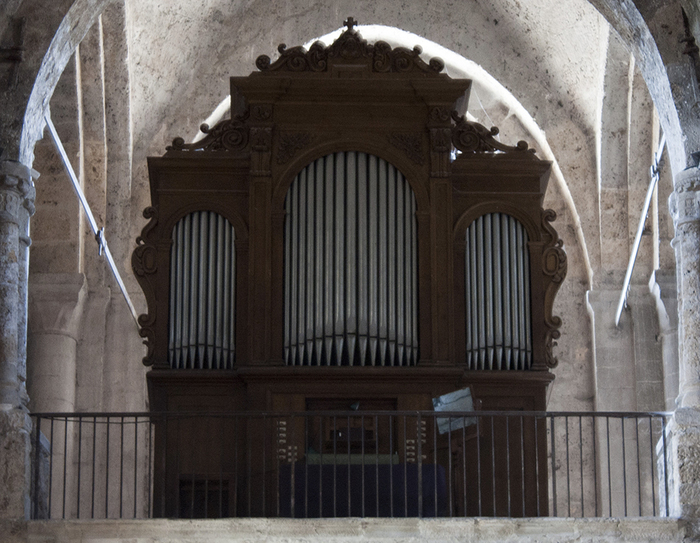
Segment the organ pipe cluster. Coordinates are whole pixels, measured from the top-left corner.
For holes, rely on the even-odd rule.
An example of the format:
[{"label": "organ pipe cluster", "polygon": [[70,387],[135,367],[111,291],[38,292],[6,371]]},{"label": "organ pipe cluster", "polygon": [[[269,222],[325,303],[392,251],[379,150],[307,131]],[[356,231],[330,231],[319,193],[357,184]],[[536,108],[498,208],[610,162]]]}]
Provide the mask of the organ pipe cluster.
[{"label": "organ pipe cluster", "polygon": [[532,361],[532,344],[528,236],[522,224],[511,216],[501,213],[492,213],[481,216],[470,225],[466,233],[466,320],[467,324],[466,337],[467,365],[474,370],[518,370],[529,369]]},{"label": "organ pipe cluster", "polygon": [[412,189],[399,171],[383,159],[360,152],[339,152],[317,160],[303,169],[291,184],[286,200],[285,244],[284,355],[287,365],[358,365],[403,366],[415,364],[418,359],[416,203]]},{"label": "organ pipe cluster", "polygon": [[170,367],[180,369],[230,369],[234,366],[235,350],[235,255],[233,226],[222,216],[210,211],[199,211],[190,214],[181,219],[173,229],[170,269],[169,361]]}]

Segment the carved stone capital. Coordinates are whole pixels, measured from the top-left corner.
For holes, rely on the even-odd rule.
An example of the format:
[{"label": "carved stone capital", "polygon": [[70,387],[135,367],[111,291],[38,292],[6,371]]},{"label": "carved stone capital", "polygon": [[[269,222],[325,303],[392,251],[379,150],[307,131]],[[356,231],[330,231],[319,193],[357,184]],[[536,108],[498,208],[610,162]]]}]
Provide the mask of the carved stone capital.
[{"label": "carved stone capital", "polygon": [[83,274],[35,274],[29,277],[29,325],[33,335],[46,334],[68,336],[77,342],[79,338],[79,329],[82,318],[84,302],[87,295],[87,284]]},{"label": "carved stone capital", "polygon": [[696,223],[700,222],[700,168],[691,168],[677,174],[674,183],[675,187],[674,191],[669,198],[669,209],[673,219],[674,227],[677,232],[680,227],[689,223]]},{"label": "carved stone capital", "polygon": [[16,161],[6,160],[0,162],[0,220],[20,223],[19,212],[23,207],[31,215],[35,212],[34,203],[36,194],[33,180],[39,176],[38,172]]}]

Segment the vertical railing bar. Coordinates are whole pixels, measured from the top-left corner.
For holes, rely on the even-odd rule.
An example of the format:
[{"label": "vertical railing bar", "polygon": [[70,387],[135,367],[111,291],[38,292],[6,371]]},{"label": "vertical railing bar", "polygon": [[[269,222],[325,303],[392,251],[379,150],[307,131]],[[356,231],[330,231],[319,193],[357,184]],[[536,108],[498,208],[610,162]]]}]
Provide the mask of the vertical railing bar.
[{"label": "vertical railing bar", "polygon": [[[448,442],[447,450],[448,472],[448,484],[447,484],[449,500],[449,516],[450,518],[454,517],[453,502],[453,496],[454,488],[452,472],[452,419],[451,415],[448,419],[448,430],[447,434]],[[433,422],[436,427],[437,421],[434,417]],[[437,456],[434,461],[437,465]]]},{"label": "vertical railing bar", "polygon": [[408,503],[407,480],[408,451],[407,427],[407,423],[406,416],[404,413],[403,418],[404,452],[404,491],[403,495],[404,507],[404,517],[408,517]]},{"label": "vertical railing bar", "polygon": [[392,518],[394,517],[394,481],[393,477],[394,467],[393,458],[394,460],[393,445],[394,445],[393,438],[393,415],[389,414],[388,417],[389,439],[389,460],[390,464],[389,471],[389,483],[390,491],[389,495],[390,507],[390,512],[389,517]]},{"label": "vertical railing bar", "polygon": [[137,478],[138,472],[137,473],[138,464],[138,417],[135,416],[134,419],[134,518],[138,517],[137,516],[137,505],[138,501],[137,496]]},{"label": "vertical railing bar", "polygon": [[105,519],[109,518],[108,514],[109,492],[109,462],[110,440],[110,433],[111,419],[108,415],[106,418],[106,434],[105,457],[106,457],[105,464]]},{"label": "vertical railing bar", "polygon": [[610,452],[610,445],[609,416],[606,416],[606,434],[607,456],[608,480],[609,513],[609,516],[612,517],[612,480],[611,475]]},{"label": "vertical railing bar", "polygon": [[434,473],[433,477],[434,499],[434,514],[436,518],[438,515],[438,504],[437,481],[437,435],[436,420],[434,415],[430,418],[432,419],[433,437],[433,468]]},{"label": "vertical railing bar", "polygon": [[[520,453],[521,459],[521,486],[522,508],[522,514],[523,518],[526,514],[525,485],[525,469],[524,446],[524,420],[522,414],[520,417]],[[537,437],[535,433],[535,442],[537,441]]]},{"label": "vertical railing bar", "polygon": [[593,453],[592,457],[593,471],[594,495],[594,516],[599,516],[598,507],[598,496],[597,473],[597,448],[596,444],[597,440],[596,421],[596,417],[591,417],[592,425],[592,433]]},{"label": "vertical railing bar", "polygon": [[[251,420],[249,417],[246,421],[246,435],[247,437],[246,442],[247,446],[246,455],[247,477],[247,499],[248,517],[252,517],[252,465],[251,450],[252,446],[251,441]],[[292,468],[294,468],[294,463],[292,463]]]},{"label": "vertical railing bar", "polygon": [[[304,512],[305,510],[304,518],[309,518],[308,509],[309,487],[308,473],[309,469],[308,459],[308,455],[304,454],[305,461],[304,472],[305,476],[304,491]],[[304,450],[308,443],[308,416],[303,414],[304,430]],[[319,468],[319,473],[321,471]],[[319,363],[320,365],[320,358]]]},{"label": "vertical railing bar", "polygon": [[493,508],[493,517],[499,516],[497,514],[496,485],[496,474],[495,451],[495,438],[494,421],[494,417],[493,415],[490,416],[491,436],[491,447],[492,481],[492,488],[493,492],[492,496]]},{"label": "vertical railing bar", "polygon": [[208,517],[208,484],[209,482],[208,473],[203,473],[204,493],[204,518],[207,519]]},{"label": "vertical railing bar", "polygon": [[[318,447],[319,455],[319,518],[323,518],[323,464],[324,466],[323,457],[323,439],[322,439],[324,427],[324,417],[320,416],[318,417],[319,425],[319,433],[318,431],[319,439],[319,449]],[[333,460],[335,463],[335,456]]]},{"label": "vertical railing bar", "polygon": [[67,415],[64,419],[64,456],[63,479],[63,487],[62,510],[62,518],[65,519],[66,517],[66,497],[67,475],[67,453],[68,431],[68,419]]},{"label": "vertical railing bar", "polygon": [[506,415],[505,419],[506,425],[506,460],[507,498],[507,511],[508,517],[512,517],[511,504],[511,487],[510,464],[510,444],[509,423],[510,417]]},{"label": "vertical railing bar", "polygon": [[39,499],[39,457],[40,441],[41,417],[36,417],[35,433],[34,440],[34,467],[33,472],[34,476],[33,487],[32,509],[30,518],[34,519],[38,519]]},{"label": "vertical railing bar", "polygon": [[190,519],[194,518],[195,491],[196,485],[196,468],[195,466],[196,462],[191,460],[196,460],[196,455],[197,454],[193,455],[193,451],[195,450],[194,444],[195,435],[194,428],[190,434],[190,438],[189,457],[192,462],[191,483],[191,489],[190,512]]},{"label": "vertical railing bar", "polygon": [[120,490],[119,494],[120,498],[119,511],[119,519],[123,518],[123,480],[124,440],[124,416],[122,416],[120,423]]},{"label": "vertical railing bar", "polygon": [[[375,413],[374,417],[375,437],[375,488],[376,510],[376,514],[378,518],[379,516],[379,450],[379,430],[378,417]],[[389,456],[390,462],[391,460],[391,456]]]},{"label": "vertical railing bar", "polygon": [[147,495],[147,506],[146,517],[151,518],[153,514],[152,507],[153,476],[153,465],[154,461],[152,444],[153,436],[153,427],[151,418],[147,416],[146,420],[148,429],[148,472]]},{"label": "vertical railing bar", "polygon": [[76,511],[77,519],[81,518],[80,517],[80,502],[81,480],[82,449],[82,416],[78,416],[78,451],[77,474],[77,480],[76,503]]},{"label": "vertical railing bar", "polygon": [[[281,426],[282,419],[278,416],[275,420],[275,450],[276,482],[276,515],[278,519],[280,516],[280,503],[281,499],[280,490],[280,458],[282,449],[281,447],[282,443],[280,442]],[[285,439],[286,437],[286,430],[285,432]]]},{"label": "vertical railing bar", "polygon": [[[649,442],[651,470],[651,479],[652,511],[652,516],[656,517],[656,496],[654,467],[655,467],[654,455],[653,440],[653,424],[652,416],[648,416],[649,424]],[[658,475],[658,469],[657,471],[657,477]]]},{"label": "vertical railing bar", "polygon": [[570,463],[569,430],[569,417],[565,415],[565,432],[566,454],[566,465],[567,487],[567,495],[568,517],[571,517],[571,500],[570,477]]},{"label": "vertical railing bar", "polygon": [[337,516],[337,459],[338,455],[337,446],[337,418],[334,414],[333,419],[333,434],[332,432],[333,440],[333,517],[336,518]]},{"label": "vertical railing bar", "polygon": [[423,518],[423,483],[422,460],[422,437],[421,424],[422,422],[420,410],[417,413],[417,428],[416,451],[418,474],[418,517]]},{"label": "vertical railing bar", "polygon": [[621,428],[622,450],[623,483],[624,507],[624,516],[627,517],[628,515],[628,510],[626,470],[626,465],[625,424],[625,418],[620,416]]},{"label": "vertical railing bar", "polygon": [[96,457],[96,421],[97,417],[95,415],[93,418],[93,433],[92,456],[92,461],[91,488],[92,486],[91,495],[91,513],[90,518],[94,519],[95,492]]},{"label": "vertical railing bar", "polygon": [[266,463],[267,449],[266,445],[268,432],[267,431],[267,416],[263,414],[262,429],[263,436],[262,437],[263,445],[262,462],[263,460],[262,475],[262,505],[263,517],[267,517],[266,502],[266,486],[267,478]]},{"label": "vertical railing bar", "polygon": [[462,463],[463,489],[462,493],[463,507],[463,516],[466,517],[467,515],[467,490],[466,467],[466,421],[464,415],[462,415]]},{"label": "vertical railing bar", "polygon": [[54,437],[54,417],[50,417],[50,446],[49,477],[48,500],[48,512],[47,516],[51,520],[52,508],[53,469],[53,465]]},{"label": "vertical railing bar", "polygon": [[234,503],[236,503],[236,509],[234,513],[236,517],[238,516],[237,497],[239,470],[239,418],[236,413],[234,417],[234,478],[235,484],[233,489],[230,489],[230,494],[234,499]]},{"label": "vertical railing bar", "polygon": [[[204,485],[204,519],[209,518],[208,515],[209,510],[208,507],[208,491],[209,475],[209,471],[202,470],[203,479]],[[210,364],[212,361],[210,358],[209,360]]]},{"label": "vertical railing bar", "polygon": [[287,447],[287,451],[289,451],[290,471],[290,513],[292,518],[295,518],[296,514],[295,507],[296,506],[295,499],[295,494],[296,490],[295,485],[296,480],[295,475],[295,461],[294,452],[295,434],[294,430],[295,426],[294,416],[291,413],[290,420],[289,439]]},{"label": "vertical railing bar", "polygon": [[[160,500],[161,518],[164,518],[166,514],[165,500],[167,481],[166,475],[167,469],[167,447],[168,435],[169,417],[165,416],[163,417],[164,435],[164,439],[165,445],[161,447],[162,449],[161,462],[162,484],[162,496],[160,496]],[[176,445],[175,447],[177,456],[178,445]],[[179,490],[177,500],[179,503]]]},{"label": "vertical railing bar", "polygon": [[347,461],[348,465],[347,472],[347,482],[348,504],[347,506],[348,510],[348,516],[352,516],[351,506],[352,502],[351,497],[351,471],[350,467],[351,463],[350,444],[350,438],[351,418],[349,414],[347,417],[346,435],[347,447]]},{"label": "vertical railing bar", "polygon": [[550,434],[552,453],[552,458],[551,462],[552,470],[552,484],[553,502],[552,500],[553,508],[553,516],[556,517],[557,515],[557,496],[556,473],[556,461],[555,438],[555,420],[553,414],[550,417]]},{"label": "vertical railing bar", "polygon": [[536,507],[537,517],[541,516],[540,505],[540,487],[539,464],[539,444],[538,417],[534,417],[534,425],[535,447],[534,454],[535,452],[535,474],[536,484],[535,488],[536,500]]},{"label": "vertical railing bar", "polygon": [[582,517],[586,518],[585,517],[585,510],[584,487],[584,480],[583,457],[582,420],[582,417],[583,416],[579,415],[579,449],[580,471],[580,477],[581,505]]},{"label": "vertical railing bar", "polygon": [[[481,421],[482,416],[476,416],[476,423],[477,427],[476,431],[477,435],[476,437],[477,441],[477,484],[478,506],[478,512],[479,516],[482,516],[482,499],[481,476],[482,471],[481,468],[481,431],[480,427]],[[465,487],[465,505],[466,503],[466,485]],[[465,516],[466,514],[466,505],[465,507]],[[462,454],[465,456],[465,453]]]},{"label": "vertical railing bar", "polygon": [[636,442],[637,464],[638,486],[639,516],[642,516],[642,500],[641,477],[641,469],[639,441],[639,419],[635,415],[634,419]]},{"label": "vertical railing bar", "polygon": [[[225,429],[228,421],[228,417],[222,417],[218,419],[220,426],[220,446],[218,447],[219,457],[219,464],[218,505],[219,513],[217,518],[223,518],[223,486],[224,482],[223,477],[223,469],[224,457],[223,450],[226,445],[226,433]],[[227,489],[229,497],[229,508],[233,497],[231,493],[230,480],[227,483]]]},{"label": "vertical railing bar", "polygon": [[[365,515],[365,474],[365,438],[364,415],[360,415],[361,441],[361,475],[362,473],[361,482],[361,515],[364,519]],[[350,442],[350,432],[348,432],[348,439]],[[362,363],[364,366],[364,357]]]},{"label": "vertical railing bar", "polygon": [[666,429],[666,418],[662,414],[662,436],[663,448],[664,470],[665,499],[666,516],[669,517],[669,502],[668,491],[667,456]]}]

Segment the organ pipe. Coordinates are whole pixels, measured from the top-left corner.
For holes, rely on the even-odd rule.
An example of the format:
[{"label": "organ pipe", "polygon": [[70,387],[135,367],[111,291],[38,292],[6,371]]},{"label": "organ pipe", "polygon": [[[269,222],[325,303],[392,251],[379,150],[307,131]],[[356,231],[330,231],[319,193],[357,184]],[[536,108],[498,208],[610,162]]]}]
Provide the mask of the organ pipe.
[{"label": "organ pipe", "polygon": [[477,218],[468,228],[466,234],[465,288],[466,306],[466,340],[467,366],[473,370],[528,370],[532,362],[532,352],[530,304],[530,284],[528,242],[527,232],[521,223],[507,214],[491,213]]},{"label": "organ pipe", "polygon": [[185,216],[173,228],[170,264],[170,291],[169,346],[168,356],[170,367],[178,369],[231,369],[234,363],[235,347],[235,262],[234,233],[232,225],[222,216],[210,211],[198,211]]},{"label": "organ pipe", "polygon": [[302,170],[291,184],[285,203],[284,355],[287,365],[350,365],[401,366],[416,364],[418,357],[417,290],[417,236],[414,195],[403,175],[389,163],[375,156],[357,152],[340,152],[319,159]]}]

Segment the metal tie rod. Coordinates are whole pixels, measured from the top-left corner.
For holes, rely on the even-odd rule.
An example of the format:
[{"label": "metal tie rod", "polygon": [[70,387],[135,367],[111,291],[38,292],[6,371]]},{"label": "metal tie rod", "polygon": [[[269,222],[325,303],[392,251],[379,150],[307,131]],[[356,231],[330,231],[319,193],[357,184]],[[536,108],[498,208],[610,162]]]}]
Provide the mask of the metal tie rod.
[{"label": "metal tie rod", "polygon": [[110,250],[104,235],[104,228],[98,228],[90,207],[80,186],[79,181],[75,173],[51,118],[50,111],[46,111],[44,118],[53,142],[59,154],[83,209],[99,247],[99,254],[105,256],[109,266],[128,306],[137,328],[141,329],[138,320],[138,316],[130,298]]},{"label": "metal tie rod", "polygon": [[622,311],[625,306],[630,284],[632,274],[641,242],[641,238],[646,220],[653,193],[659,178],[659,173],[660,163],[666,140],[663,132],[650,170],[651,178],[638,225],[632,250],[628,264],[622,289],[615,316],[615,326],[618,326]]}]

